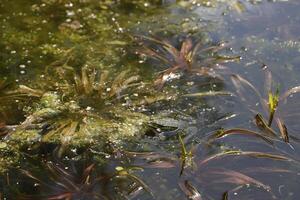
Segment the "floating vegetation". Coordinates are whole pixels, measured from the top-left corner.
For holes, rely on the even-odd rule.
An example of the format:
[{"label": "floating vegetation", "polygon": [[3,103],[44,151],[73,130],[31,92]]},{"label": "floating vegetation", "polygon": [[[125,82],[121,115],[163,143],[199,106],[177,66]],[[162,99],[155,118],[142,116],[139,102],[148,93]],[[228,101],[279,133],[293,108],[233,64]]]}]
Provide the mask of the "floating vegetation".
[{"label": "floating vegetation", "polygon": [[[18,126],[14,132],[10,134],[12,139],[16,140],[21,135],[25,133],[40,135],[43,142],[58,142],[66,145],[70,143],[80,145],[91,143],[98,143],[95,141],[101,141],[103,136],[112,141],[117,140],[125,136],[136,136],[145,129],[145,124],[149,121],[149,117],[141,113],[126,111],[126,104],[122,103],[120,99],[124,99],[123,90],[140,86],[140,83],[134,83],[138,80],[138,76],[132,76],[125,79],[126,71],[121,72],[111,82],[109,86],[108,74],[107,70],[100,74],[96,69],[89,70],[83,67],[79,76],[72,68],[68,68],[63,72],[64,76],[61,82],[55,82],[54,86],[48,85],[50,92],[41,92],[39,101],[35,106],[28,109],[28,115],[25,121]],[[26,89],[30,96],[40,92],[34,89]],[[57,69],[61,74],[63,69]],[[67,72],[70,72],[70,79]],[[125,113],[129,114],[125,117]]]}]

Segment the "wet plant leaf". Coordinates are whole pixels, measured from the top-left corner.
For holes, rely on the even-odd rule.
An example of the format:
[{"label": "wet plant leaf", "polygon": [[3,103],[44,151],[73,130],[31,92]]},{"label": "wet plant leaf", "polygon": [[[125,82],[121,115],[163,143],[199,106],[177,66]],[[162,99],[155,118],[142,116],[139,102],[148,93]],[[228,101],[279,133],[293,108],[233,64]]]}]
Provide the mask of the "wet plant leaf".
[{"label": "wet plant leaf", "polygon": [[116,178],[125,177],[130,179],[140,185],[146,191],[152,196],[153,196],[153,194],[151,190],[144,181],[135,175],[130,172],[133,170],[142,170],[144,169],[140,167],[136,167],[124,168],[119,166],[117,167],[116,168],[117,172],[115,176]]},{"label": "wet plant leaf", "polygon": [[207,91],[209,92],[205,92],[195,93],[182,95],[185,97],[199,97],[214,96],[234,96],[234,94],[230,92],[226,91]]},{"label": "wet plant leaf", "polygon": [[159,158],[157,159],[156,159],[148,161],[146,165],[144,166],[147,168],[161,168],[165,169],[168,168],[172,168],[176,167],[176,165],[174,161],[175,160],[164,158]]},{"label": "wet plant leaf", "polygon": [[186,147],[184,143],[180,134],[178,134],[179,141],[181,146],[181,153],[180,157],[181,161],[181,165],[180,176],[182,175],[185,168],[188,167],[193,167],[194,163],[193,162],[193,155],[192,151],[187,151]]},{"label": "wet plant leaf", "polygon": [[179,185],[181,189],[185,194],[189,200],[202,200],[202,197],[200,193],[189,181],[185,180],[183,183],[181,182],[180,181]]},{"label": "wet plant leaf", "polygon": [[284,102],[288,99],[286,98],[293,94],[298,93],[300,92],[300,86],[296,86],[288,90],[283,94],[281,95],[280,100],[284,101]]},{"label": "wet plant leaf", "polygon": [[235,129],[221,130],[216,132],[216,133],[211,136],[211,137],[213,140],[219,138],[225,137],[229,135],[236,135],[234,134],[243,135],[248,135],[253,136],[259,138],[272,145],[273,143],[273,141],[269,138],[260,134],[260,133],[251,130],[243,129],[235,128],[237,129]]},{"label": "wet plant leaf", "polygon": [[245,88],[245,86],[249,87],[257,96],[260,100],[263,99],[260,93],[259,92],[250,82],[239,75],[237,74],[233,74],[231,77],[232,82],[235,87],[237,92],[241,98],[245,101],[246,101],[246,97],[245,96],[242,92],[242,90],[247,91]]},{"label": "wet plant leaf", "polygon": [[[159,89],[163,87],[166,82],[172,79],[171,77],[175,75],[177,71],[186,71],[194,73],[198,75],[207,76],[214,74],[209,71],[220,63],[235,61],[237,60],[236,57],[225,56],[217,55],[217,51],[225,47],[221,45],[213,46],[201,49],[199,48],[202,47],[201,42],[194,43],[191,38],[187,38],[182,41],[180,50],[176,48],[167,41],[159,39],[154,37],[142,36],[137,36],[138,40],[142,40],[141,45],[144,48],[138,53],[146,55],[162,62],[169,68],[162,72],[154,82],[155,86]],[[196,54],[203,54],[207,56],[207,58],[202,58],[201,66],[196,66]],[[145,41],[151,42],[157,46],[156,49],[146,44]],[[213,75],[214,78],[217,75]]]},{"label": "wet plant leaf", "polygon": [[276,109],[277,109],[279,101],[279,89],[277,88],[275,93],[273,95],[272,91],[269,91],[268,96],[269,113],[268,127],[270,127],[272,123]]},{"label": "wet plant leaf", "polygon": [[250,184],[254,185],[258,187],[261,187],[268,191],[272,190],[271,189],[271,187],[267,185],[264,184],[256,179],[253,178],[240,172],[226,169],[215,169],[217,170],[212,170],[207,173],[224,176],[226,177],[222,178],[221,178],[216,181],[219,182],[223,182],[235,184],[239,185],[243,185]]},{"label": "wet plant leaf", "polygon": [[287,128],[281,119],[277,118],[276,121],[280,131],[282,137],[284,141],[284,142],[289,143],[289,136]]},{"label": "wet plant leaf", "polygon": [[231,151],[227,151],[216,154],[209,157],[199,162],[199,165],[200,167],[206,164],[211,161],[220,159],[227,156],[248,156],[256,158],[263,158],[267,159],[283,161],[296,162],[296,161],[283,155],[274,154],[270,153],[259,152],[251,151],[229,150]]},{"label": "wet plant leaf", "polygon": [[277,137],[277,135],[275,131],[269,127],[263,118],[261,114],[258,113],[255,117],[255,121],[257,126],[260,130],[264,131],[264,133],[265,133],[272,137]]},{"label": "wet plant leaf", "polygon": [[222,196],[222,200],[228,200],[228,191],[224,192]]}]

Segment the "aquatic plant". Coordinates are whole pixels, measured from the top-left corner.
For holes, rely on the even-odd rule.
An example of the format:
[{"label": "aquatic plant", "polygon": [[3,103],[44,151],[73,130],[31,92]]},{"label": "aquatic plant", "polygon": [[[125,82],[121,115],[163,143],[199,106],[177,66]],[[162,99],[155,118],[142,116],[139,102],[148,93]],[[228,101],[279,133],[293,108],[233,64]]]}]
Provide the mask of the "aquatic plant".
[{"label": "aquatic plant", "polygon": [[[56,81],[53,86],[47,85],[48,91],[37,92],[38,90],[26,88],[29,94],[35,93],[40,94],[40,100],[36,105],[28,109],[28,115],[25,121],[21,123],[11,135],[11,139],[17,139],[18,136],[31,131],[32,134],[41,134],[43,141],[61,142],[63,144],[73,143],[82,144],[91,142],[96,138],[100,139],[101,135],[106,137],[113,141],[126,135],[133,136],[139,133],[143,128],[143,124],[147,122],[148,117],[143,114],[126,110],[126,101],[121,101],[121,98],[126,99],[127,96],[122,93],[125,89],[139,86],[141,84],[136,82],[139,76],[126,77],[127,71],[123,71],[112,80],[109,78],[109,73],[105,70],[100,75],[98,70],[94,69],[90,71],[86,68],[82,68],[79,75],[71,68],[64,69],[59,68],[57,69],[61,74],[63,70],[64,76],[60,82]],[[22,86],[24,92],[25,86]]]},{"label": "aquatic plant", "polygon": [[192,151],[187,151],[186,147],[184,143],[180,134],[178,134],[179,141],[181,146],[181,153],[180,157],[181,163],[181,169],[180,174],[181,176],[185,168],[190,167],[195,167],[195,165],[193,159],[193,155]]},{"label": "aquatic plant", "polygon": [[185,180],[183,183],[179,183],[179,185],[181,189],[186,195],[188,199],[193,200],[202,200],[202,195],[200,193],[189,181]]},{"label": "aquatic plant", "polygon": [[134,167],[136,166],[130,167],[124,167],[118,166],[114,169],[116,169],[116,173],[113,176],[113,178],[118,179],[123,179],[125,178],[130,180],[137,184],[138,186],[143,188],[146,191],[152,196],[153,196],[153,194],[150,189],[144,181],[140,179],[140,178],[133,174],[133,171],[138,170],[143,170],[143,168],[139,167]]},{"label": "aquatic plant", "polygon": [[27,115],[25,120],[11,131],[7,139],[15,141],[21,140],[19,144],[35,142],[40,142],[62,144],[64,147],[70,145],[78,146],[93,145],[103,145],[107,142],[118,143],[130,138],[134,139],[134,136],[141,136],[147,131],[151,124],[155,124],[156,116],[149,116],[139,112],[139,107],[143,108],[149,104],[159,101],[171,99],[170,97],[154,90],[152,87],[139,80],[139,76],[134,74],[130,70],[121,71],[120,73],[86,66],[78,69],[65,65],[45,69],[47,74],[45,82],[35,89],[33,84],[32,88],[21,84],[19,91],[31,96],[35,96],[38,100],[34,104],[24,108]]},{"label": "aquatic plant", "polygon": [[[274,118],[279,129],[281,136],[285,142],[289,143],[289,135],[286,127],[283,121],[285,117],[283,113],[285,111],[280,109],[286,102],[288,97],[293,94],[300,92],[299,86],[293,87],[280,94],[278,86],[274,94],[271,89],[273,80],[272,81],[272,76],[271,72],[266,69],[265,70],[266,77],[265,82],[265,91],[268,93],[265,95],[261,94],[254,85],[253,85],[247,80],[239,75],[232,75],[231,78],[233,84],[236,89],[237,96],[239,96],[243,102],[246,102],[251,112],[255,114],[255,119],[257,127],[273,137],[277,137],[276,131],[272,130],[271,125]],[[262,112],[268,116],[268,121],[266,122],[263,117],[260,113],[261,111],[254,107],[258,106],[252,106],[253,102],[247,101],[247,98],[249,94],[249,91],[253,91],[256,97],[256,102],[258,102],[262,109]],[[277,115],[274,115],[276,111]]]},{"label": "aquatic plant", "polygon": [[8,120],[8,111],[7,107],[11,107],[9,105],[13,104],[20,103],[20,101],[28,99],[28,95],[19,91],[13,87],[12,87],[13,85],[6,79],[1,79],[0,82],[0,109],[1,123],[5,123],[6,122],[4,119]]},{"label": "aquatic plant", "polygon": [[21,172],[29,178],[36,182],[35,185],[41,189],[40,194],[34,195],[20,195],[19,199],[41,199],[56,200],[63,199],[67,200],[76,199],[86,198],[91,199],[109,199],[103,195],[99,192],[95,192],[95,188],[98,188],[97,183],[102,180],[93,173],[96,164],[91,164],[87,166],[83,169],[81,173],[75,171],[71,172],[69,171],[73,169],[66,166],[60,166],[63,164],[59,164],[51,162],[45,162],[44,165],[44,173],[47,174],[47,177],[39,177],[34,174],[28,170],[21,169]]},{"label": "aquatic plant", "polygon": [[[229,193],[240,190],[244,187],[250,187],[250,186],[262,189],[273,199],[277,199],[274,189],[269,185],[255,178],[249,174],[258,172],[263,173],[276,173],[285,172],[294,174],[298,172],[293,171],[283,168],[266,168],[269,170],[260,170],[264,167],[258,167],[254,164],[248,163],[249,167],[246,171],[242,169],[238,170],[225,168],[227,164],[233,161],[242,163],[245,156],[250,158],[263,159],[280,162],[286,162],[291,164],[298,165],[298,161],[291,158],[282,154],[277,154],[265,152],[236,150],[228,148],[227,149],[215,154],[200,159],[196,157],[197,161],[196,160],[197,170],[194,172],[189,172],[192,174],[187,174],[185,178],[197,177],[193,179],[194,181],[201,191],[205,191],[207,187],[212,188],[210,187],[216,188],[214,192],[223,192],[224,188],[228,188],[227,191]],[[188,190],[180,182],[180,187],[187,195],[196,194],[200,194],[196,188]],[[219,187],[218,186],[219,184],[223,186],[226,182],[226,187],[222,187],[223,190],[218,191]],[[208,194],[204,192],[201,196],[204,197],[211,198]],[[222,167],[216,167],[216,165],[225,165]],[[259,162],[259,165],[264,165],[264,163]]]},{"label": "aquatic plant", "polygon": [[184,71],[192,73],[203,76],[210,76],[215,77],[219,75],[216,70],[225,68],[221,64],[226,62],[239,60],[241,58],[238,56],[234,57],[219,55],[217,52],[225,47],[225,43],[222,43],[215,45],[208,46],[202,43],[201,41],[195,42],[190,38],[184,39],[179,50],[175,47],[169,42],[165,40],[159,39],[155,37],[141,36],[137,36],[137,40],[141,42],[141,48],[138,53],[159,61],[167,67],[167,69],[161,72],[157,79],[153,83],[160,89],[164,86],[165,82],[166,82],[178,77],[177,72]]}]

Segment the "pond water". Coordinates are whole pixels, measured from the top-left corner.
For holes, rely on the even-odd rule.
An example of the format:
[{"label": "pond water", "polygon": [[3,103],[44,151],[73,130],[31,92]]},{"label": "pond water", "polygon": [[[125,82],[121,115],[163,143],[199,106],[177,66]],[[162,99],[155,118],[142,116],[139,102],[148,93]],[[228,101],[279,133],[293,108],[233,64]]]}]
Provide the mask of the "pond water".
[{"label": "pond water", "polygon": [[296,0],[190,0],[155,0],[151,1],[137,0],[0,0],[0,199],[114,199],[151,200],[185,199],[200,200],[253,199],[257,200],[278,199],[291,200],[300,199],[300,124],[300,94],[300,2]]}]

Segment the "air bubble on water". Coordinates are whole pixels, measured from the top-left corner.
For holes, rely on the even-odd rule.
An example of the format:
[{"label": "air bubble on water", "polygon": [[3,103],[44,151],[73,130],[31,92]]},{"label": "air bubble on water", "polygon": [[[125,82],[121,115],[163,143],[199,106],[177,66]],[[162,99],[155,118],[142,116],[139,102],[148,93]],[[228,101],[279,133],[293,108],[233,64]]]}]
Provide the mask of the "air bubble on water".
[{"label": "air bubble on water", "polygon": [[89,18],[96,19],[98,17],[93,13],[89,15]]},{"label": "air bubble on water", "polygon": [[92,107],[88,106],[86,108],[87,111],[91,111],[92,109]]},{"label": "air bubble on water", "polygon": [[25,74],[27,72],[25,70],[21,70],[20,73],[21,74]]},{"label": "air bubble on water", "polygon": [[67,16],[74,16],[75,14],[75,12],[73,11],[67,10],[66,12]]},{"label": "air bubble on water", "polygon": [[73,3],[71,1],[70,3],[66,3],[65,6],[65,7],[69,8],[73,7]]},{"label": "air bubble on water", "polygon": [[26,67],[26,65],[22,64],[18,66],[20,67],[18,68],[25,69]]},{"label": "air bubble on water", "polygon": [[77,150],[76,148],[72,148],[71,150],[74,154],[75,152],[76,154]]}]

